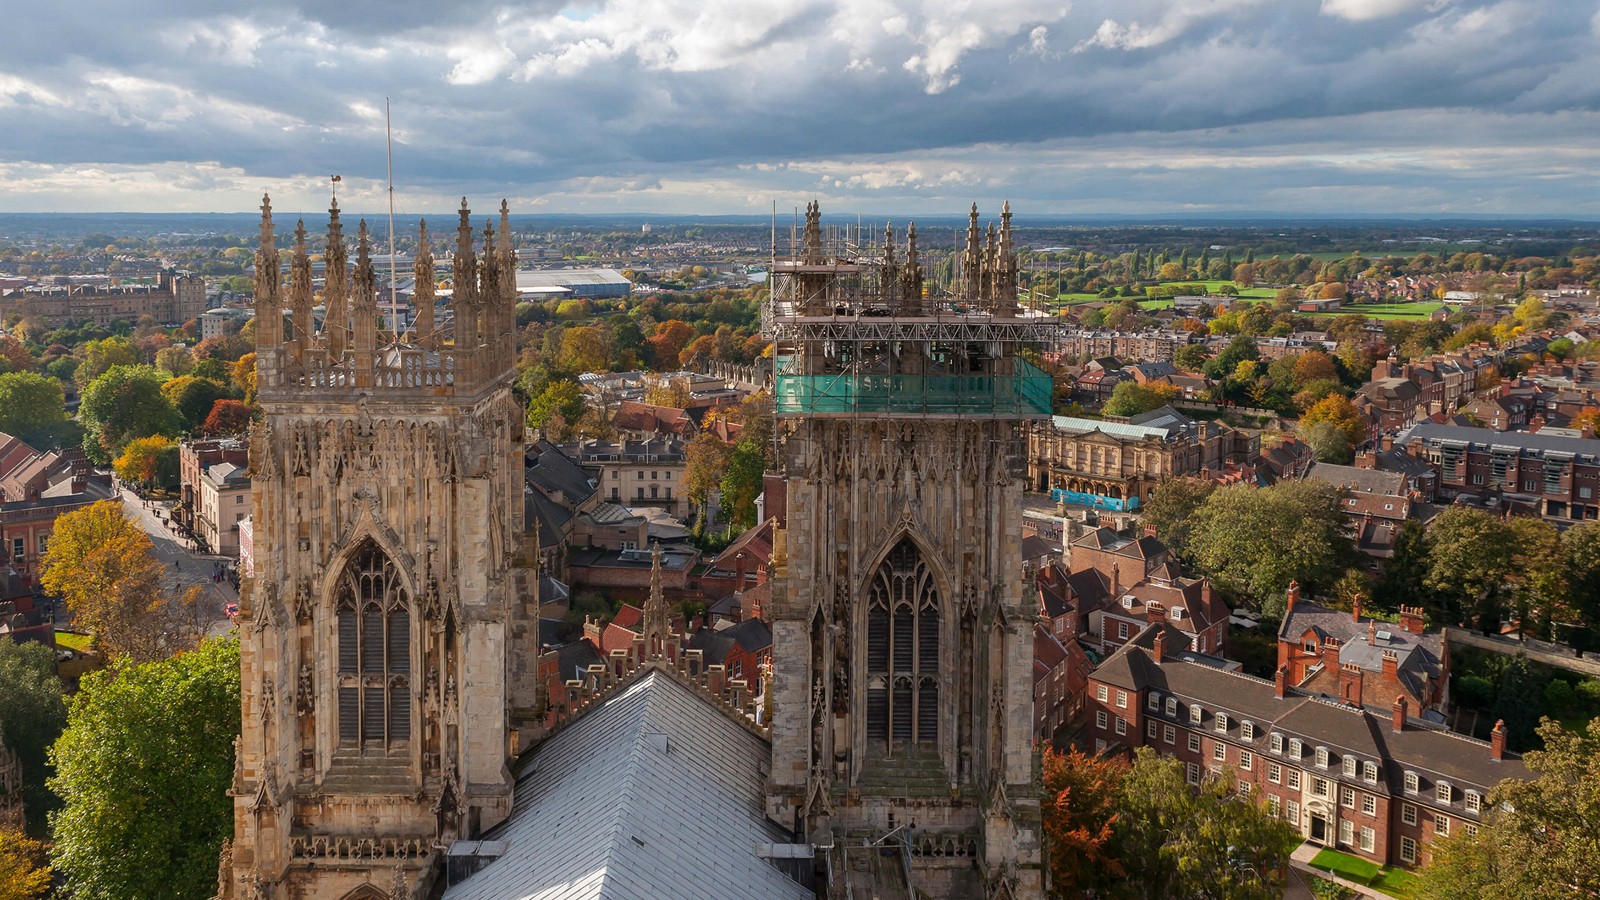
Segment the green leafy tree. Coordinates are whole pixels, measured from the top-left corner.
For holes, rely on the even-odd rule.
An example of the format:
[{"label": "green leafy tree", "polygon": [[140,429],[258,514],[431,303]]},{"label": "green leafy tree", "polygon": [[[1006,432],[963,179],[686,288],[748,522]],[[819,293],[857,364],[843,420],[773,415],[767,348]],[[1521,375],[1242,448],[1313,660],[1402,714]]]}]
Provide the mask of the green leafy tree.
[{"label": "green leafy tree", "polygon": [[176,436],[181,430],[181,416],[161,390],[163,380],[154,368],[144,365],[114,366],[88,384],[83,393],[79,411],[85,427],[84,448],[91,459],[102,465],[108,464],[131,439],[152,435]]},{"label": "green leafy tree", "polygon": [[83,363],[72,374],[79,385],[83,386],[100,377],[114,367],[138,365],[141,361],[139,352],[127,338],[115,336],[87,341],[82,348]]},{"label": "green leafy tree", "polygon": [[1371,599],[1377,609],[1396,613],[1400,605],[1432,605],[1425,602],[1426,590],[1425,580],[1430,570],[1430,564],[1423,525],[1419,520],[1407,518],[1401,525],[1396,535],[1393,554],[1384,568],[1383,575],[1374,588]]},{"label": "green leafy tree", "polygon": [[1115,853],[1129,877],[1110,887],[1109,896],[1133,898],[1213,898],[1223,900],[1275,900],[1284,894],[1282,870],[1301,839],[1297,829],[1271,814],[1263,803],[1249,797],[1233,797],[1231,778],[1209,777],[1196,789],[1186,782],[1184,763],[1143,747],[1136,749],[1134,759],[1120,786]]},{"label": "green leafy tree", "polygon": [[1557,635],[1581,651],[1586,651],[1600,645],[1600,523],[1587,522],[1574,525],[1561,535],[1568,579],[1569,595],[1569,611],[1563,618],[1566,628],[1558,628]]},{"label": "green leafy tree", "polygon": [[766,448],[754,441],[741,440],[729,455],[720,487],[724,509],[735,531],[746,529],[755,524],[755,500],[761,494],[765,469]]},{"label": "green leafy tree", "polygon": [[1160,408],[1169,403],[1178,396],[1178,389],[1172,385],[1161,383],[1140,384],[1134,381],[1129,380],[1117,383],[1103,409],[1104,414],[1108,416],[1129,417]]},{"label": "green leafy tree", "polygon": [[166,489],[176,488],[179,477],[179,447],[177,442],[169,438],[158,436],[132,439],[113,463],[113,468],[120,479],[127,482],[160,487]]},{"label": "green leafy tree", "polygon": [[1143,524],[1154,527],[1157,535],[1170,548],[1181,556],[1187,556],[1192,518],[1214,491],[1216,486],[1211,482],[1193,479],[1173,479],[1161,482],[1147,502],[1141,508],[1141,520]]},{"label": "green leafy tree", "polygon": [[162,394],[173,404],[187,429],[192,430],[202,425],[217,400],[230,396],[227,387],[211,380],[185,375],[171,379],[162,386]]},{"label": "green leafy tree", "polygon": [[527,417],[528,426],[541,432],[548,438],[559,441],[570,439],[584,412],[584,399],[581,389],[575,381],[557,380],[551,382],[529,402]]},{"label": "green leafy tree", "polygon": [[1220,586],[1235,595],[1252,600],[1264,614],[1275,619],[1281,615],[1289,582],[1297,581],[1310,592],[1331,587],[1354,559],[1354,547],[1338,506],[1339,490],[1323,481],[1287,481],[1262,489],[1243,484],[1217,489],[1192,515],[1190,545],[1195,561]]},{"label": "green leafy tree", "polygon": [[1322,421],[1299,428],[1300,438],[1311,448],[1319,462],[1343,465],[1352,462],[1354,453],[1353,448],[1348,432],[1332,422]]},{"label": "green leafy tree", "polygon": [[69,443],[76,436],[76,426],[69,421],[65,409],[63,387],[58,379],[32,372],[11,372],[0,376],[0,432],[15,436],[36,449],[43,450]]},{"label": "green leafy tree", "polygon": [[1426,542],[1430,564],[1424,584],[1439,603],[1438,613],[1449,623],[1463,625],[1474,617],[1479,618],[1481,627],[1489,634],[1499,627],[1499,595],[1512,571],[1514,542],[1513,535],[1503,521],[1485,511],[1463,506],[1451,506],[1437,517],[1429,529]]},{"label": "green leafy tree", "polygon": [[1174,355],[1173,363],[1182,370],[1190,372],[1197,372],[1201,370],[1209,359],[1208,353],[1203,345],[1191,344],[1180,348]]},{"label": "green leafy tree", "polygon": [[217,861],[223,841],[232,836],[233,808],[228,792],[235,767],[233,743],[240,732],[240,659],[237,639],[210,639],[189,652],[168,659],[89,674],[71,704],[66,728],[50,754],[58,772],[49,784],[63,799],[64,807],[51,816],[54,837],[53,862],[66,877],[72,896],[89,900],[133,900],[152,897],[209,899],[216,889]]},{"label": "green leafy tree", "polygon": [[54,807],[55,799],[44,786],[49,775],[48,750],[62,731],[66,716],[61,684],[55,674],[55,658],[50,648],[38,643],[17,643],[7,638],[0,638],[0,741],[17,755],[21,768],[25,807],[32,830],[39,831],[46,811]]},{"label": "green leafy tree", "polygon": [[1545,749],[1526,753],[1524,761],[1535,778],[1506,780],[1492,790],[1484,806],[1485,820],[1474,835],[1462,829],[1430,843],[1430,862],[1420,871],[1410,896],[1426,900],[1454,900],[1469,897],[1493,897],[1502,900],[1556,900],[1600,896],[1600,831],[1593,826],[1600,818],[1600,719],[1579,730],[1569,730],[1549,718],[1537,728]]},{"label": "green leafy tree", "polygon": [[697,527],[703,529],[707,518],[707,508],[713,492],[719,488],[732,449],[712,432],[708,430],[697,433],[686,448],[685,471],[683,486],[688,500],[698,510]]}]

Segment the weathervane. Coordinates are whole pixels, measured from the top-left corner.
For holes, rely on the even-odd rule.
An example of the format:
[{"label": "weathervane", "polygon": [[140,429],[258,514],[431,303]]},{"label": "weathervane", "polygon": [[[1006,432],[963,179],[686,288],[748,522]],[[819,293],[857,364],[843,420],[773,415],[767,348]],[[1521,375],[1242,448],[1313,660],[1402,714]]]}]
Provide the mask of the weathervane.
[{"label": "weathervane", "polygon": [[333,198],[336,203],[337,195],[337,186],[342,181],[342,177],[339,175],[333,175],[329,177],[333,187]]}]

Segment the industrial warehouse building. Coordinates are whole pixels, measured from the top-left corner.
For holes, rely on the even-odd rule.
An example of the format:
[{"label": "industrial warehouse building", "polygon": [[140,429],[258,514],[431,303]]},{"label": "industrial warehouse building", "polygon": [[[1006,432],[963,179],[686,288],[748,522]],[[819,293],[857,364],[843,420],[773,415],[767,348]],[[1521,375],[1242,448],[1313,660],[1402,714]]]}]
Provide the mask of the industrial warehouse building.
[{"label": "industrial warehouse building", "polygon": [[518,270],[516,278],[520,299],[548,299],[553,296],[594,299],[603,298],[621,298],[629,295],[632,283],[619,272],[612,269],[543,269],[539,270]]}]

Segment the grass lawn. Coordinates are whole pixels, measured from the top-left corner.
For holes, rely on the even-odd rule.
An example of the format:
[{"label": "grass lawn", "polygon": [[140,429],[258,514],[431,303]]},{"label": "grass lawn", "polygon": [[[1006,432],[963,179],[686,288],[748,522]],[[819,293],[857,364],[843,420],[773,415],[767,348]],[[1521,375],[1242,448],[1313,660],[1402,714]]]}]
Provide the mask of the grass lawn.
[{"label": "grass lawn", "polygon": [[60,646],[81,653],[88,653],[90,639],[88,635],[59,631],[56,634],[56,643]]},{"label": "grass lawn", "polygon": [[1366,885],[1399,898],[1409,897],[1416,877],[1409,872],[1399,869],[1387,869],[1364,859],[1331,849],[1323,849],[1310,861],[1313,867],[1336,874],[1354,883]]},{"label": "grass lawn", "polygon": [[1383,872],[1370,886],[1402,900],[1411,896],[1415,885],[1416,876],[1408,871],[1397,869],[1390,869]]},{"label": "grass lawn", "polygon": [[1323,849],[1311,861],[1311,866],[1329,871],[1361,884],[1368,884],[1381,870],[1380,866],[1369,861],[1331,849]]},{"label": "grass lawn", "polygon": [[1359,314],[1375,319],[1425,319],[1444,305],[1438,301],[1383,304],[1353,304],[1331,312],[1312,314],[1323,317],[1335,317],[1352,313]]}]

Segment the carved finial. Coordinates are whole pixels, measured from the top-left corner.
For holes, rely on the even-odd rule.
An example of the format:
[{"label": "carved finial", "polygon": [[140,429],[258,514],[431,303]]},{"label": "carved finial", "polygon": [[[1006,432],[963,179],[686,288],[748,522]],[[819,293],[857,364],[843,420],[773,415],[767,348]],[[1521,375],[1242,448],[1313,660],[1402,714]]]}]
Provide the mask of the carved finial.
[{"label": "carved finial", "polygon": [[435,296],[434,283],[434,260],[425,220],[419,220],[419,244],[414,266],[415,283],[413,293],[413,305],[416,311],[413,326],[414,339],[417,343],[431,346],[433,341]]},{"label": "carved finial", "polygon": [[659,648],[664,648],[668,630],[667,621],[667,613],[662,584],[662,550],[660,544],[652,546],[652,569],[650,579],[650,592],[646,602],[643,617],[645,645],[648,652],[653,655]]},{"label": "carved finial", "polygon": [[262,213],[260,228],[261,232],[261,239],[264,245],[271,243],[273,235],[270,196],[264,192],[260,208]]}]

